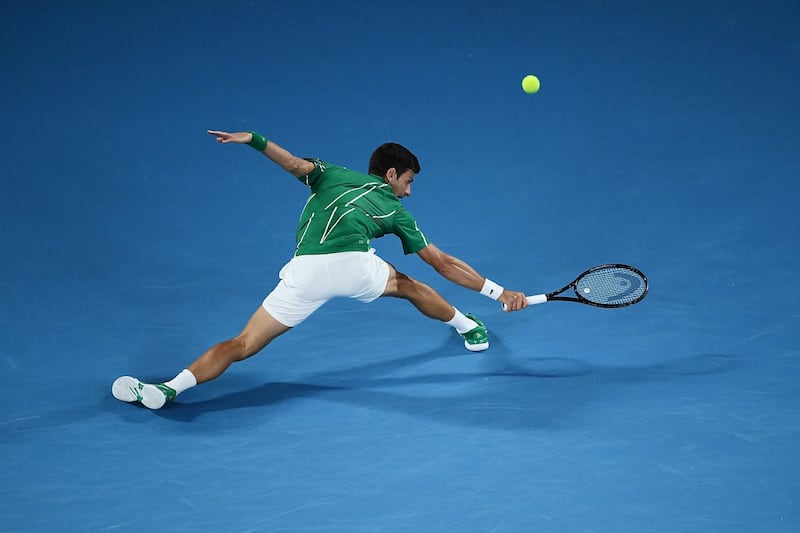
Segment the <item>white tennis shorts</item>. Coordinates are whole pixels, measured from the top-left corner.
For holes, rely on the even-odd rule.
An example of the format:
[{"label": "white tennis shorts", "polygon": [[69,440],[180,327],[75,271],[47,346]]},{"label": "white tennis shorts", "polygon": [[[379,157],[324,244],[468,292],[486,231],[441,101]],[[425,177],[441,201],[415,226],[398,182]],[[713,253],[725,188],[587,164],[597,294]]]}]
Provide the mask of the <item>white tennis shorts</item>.
[{"label": "white tennis shorts", "polygon": [[344,252],[328,254],[294,256],[279,272],[280,282],[264,300],[261,306],[279,322],[289,327],[294,327],[302,322],[330,299],[337,297],[353,298],[368,304],[382,295],[385,291],[389,275],[389,265],[371,250],[367,252]]}]

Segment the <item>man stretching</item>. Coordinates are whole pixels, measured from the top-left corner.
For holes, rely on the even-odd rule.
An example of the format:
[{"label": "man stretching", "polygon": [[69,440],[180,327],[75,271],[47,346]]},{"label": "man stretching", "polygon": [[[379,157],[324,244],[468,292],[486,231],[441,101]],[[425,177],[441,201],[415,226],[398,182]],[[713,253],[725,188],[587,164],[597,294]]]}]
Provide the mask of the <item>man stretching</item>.
[{"label": "man stretching", "polygon": [[151,409],[159,409],[185,390],[218,377],[233,363],[254,356],[274,339],[302,322],[327,301],[336,297],[348,297],[367,303],[383,296],[407,299],[424,315],[450,325],[461,335],[468,350],[478,352],[489,348],[487,328],[472,314],[462,314],[432,288],[400,272],[376,255],[369,240],[391,233],[399,237],[405,254],[416,254],[449,281],[481,293],[505,305],[507,311],[517,311],[529,305],[523,293],[509,290],[482,276],[465,262],[444,252],[427,240],[414,219],[398,200],[411,194],[411,185],[420,168],[416,155],[397,143],[386,143],[377,148],[371,156],[367,175],[319,160],[299,158],[255,132],[208,131],[222,144],[247,144],[260,152],[310,188],[310,195],[301,214],[297,230],[295,255],[280,271],[278,284],[267,296],[239,335],[212,347],[169,382],[148,385],[129,375],[118,378],[112,385],[113,397],[126,402],[139,402]]}]

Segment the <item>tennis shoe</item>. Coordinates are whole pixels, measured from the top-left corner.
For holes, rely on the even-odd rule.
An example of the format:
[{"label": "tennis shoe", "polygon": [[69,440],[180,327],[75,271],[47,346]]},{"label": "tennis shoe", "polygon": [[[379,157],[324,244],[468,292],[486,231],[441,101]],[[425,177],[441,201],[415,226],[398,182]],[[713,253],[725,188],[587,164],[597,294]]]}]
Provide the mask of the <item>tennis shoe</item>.
[{"label": "tennis shoe", "polygon": [[464,333],[460,334],[464,339],[464,344],[467,350],[475,352],[485,351],[489,348],[488,330],[480,320],[471,313],[467,313],[465,316],[474,321],[477,325],[476,327]]},{"label": "tennis shoe", "polygon": [[138,402],[150,409],[159,409],[164,406],[167,402],[174,400],[177,394],[175,390],[164,384],[152,384],[144,383],[134,377],[127,376],[123,376],[116,379],[112,386],[112,393],[115,398],[121,401],[128,402]]}]

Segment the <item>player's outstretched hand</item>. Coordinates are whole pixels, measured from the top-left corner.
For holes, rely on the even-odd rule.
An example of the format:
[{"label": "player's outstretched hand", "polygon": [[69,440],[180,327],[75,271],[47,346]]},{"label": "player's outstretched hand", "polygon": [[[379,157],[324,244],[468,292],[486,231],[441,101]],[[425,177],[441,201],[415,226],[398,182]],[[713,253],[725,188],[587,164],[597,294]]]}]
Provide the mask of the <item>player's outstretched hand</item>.
[{"label": "player's outstretched hand", "polygon": [[525,294],[521,292],[512,291],[505,289],[498,300],[502,305],[504,310],[507,312],[517,311],[525,308],[529,305]]},{"label": "player's outstretched hand", "polygon": [[230,133],[222,131],[208,130],[209,134],[216,137],[216,140],[221,143],[228,143],[247,144],[252,141],[252,133],[248,132],[244,132]]}]

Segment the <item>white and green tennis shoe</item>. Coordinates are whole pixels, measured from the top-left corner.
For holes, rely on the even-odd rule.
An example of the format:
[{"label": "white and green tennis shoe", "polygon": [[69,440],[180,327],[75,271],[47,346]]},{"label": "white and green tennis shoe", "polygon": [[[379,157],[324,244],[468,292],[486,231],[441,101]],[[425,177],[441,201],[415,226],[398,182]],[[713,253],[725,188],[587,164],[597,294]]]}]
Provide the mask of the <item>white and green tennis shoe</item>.
[{"label": "white and green tennis shoe", "polygon": [[112,393],[115,398],[121,401],[128,402],[138,402],[150,409],[159,409],[164,406],[167,402],[172,401],[177,395],[176,391],[164,384],[152,384],[144,383],[134,377],[128,376],[123,376],[116,379],[112,386]]},{"label": "white and green tennis shoe", "polygon": [[464,339],[464,344],[467,350],[475,352],[485,351],[489,348],[488,330],[480,320],[471,313],[467,313],[465,316],[474,321],[477,325],[476,327],[464,333],[460,334]]}]

